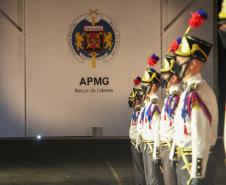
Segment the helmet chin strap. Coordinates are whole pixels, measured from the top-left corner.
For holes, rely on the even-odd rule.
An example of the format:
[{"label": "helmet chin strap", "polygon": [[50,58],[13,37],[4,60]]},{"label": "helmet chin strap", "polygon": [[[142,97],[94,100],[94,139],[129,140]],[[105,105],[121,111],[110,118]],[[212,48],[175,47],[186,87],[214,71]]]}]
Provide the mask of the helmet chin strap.
[{"label": "helmet chin strap", "polygon": [[147,96],[149,92],[152,87],[152,83],[144,86],[143,85],[143,89],[144,91],[146,96]]},{"label": "helmet chin strap", "polygon": [[147,90],[146,95],[147,97],[150,92],[152,88],[153,84],[152,82],[151,84],[147,86]]},{"label": "helmet chin strap", "polygon": [[169,76],[165,81],[164,87],[165,85],[166,89],[170,80],[173,75],[174,74],[170,72],[169,75]]},{"label": "helmet chin strap", "polygon": [[181,69],[178,74],[179,79],[182,80],[184,77],[186,69],[187,71],[188,63],[187,62],[185,63],[182,65],[181,64]]},{"label": "helmet chin strap", "polygon": [[178,68],[176,74],[180,81],[184,78],[185,73],[188,67],[188,65],[193,59],[191,56],[190,59],[182,64],[183,65],[178,65],[177,68]]},{"label": "helmet chin strap", "polygon": [[168,77],[167,79],[161,79],[161,88],[166,88],[169,81]]}]

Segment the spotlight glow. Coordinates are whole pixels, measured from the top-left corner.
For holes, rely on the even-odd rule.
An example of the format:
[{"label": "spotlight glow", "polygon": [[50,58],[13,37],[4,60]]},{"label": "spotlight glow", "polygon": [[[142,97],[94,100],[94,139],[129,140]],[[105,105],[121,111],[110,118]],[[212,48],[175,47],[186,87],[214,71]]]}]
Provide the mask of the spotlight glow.
[{"label": "spotlight glow", "polygon": [[42,137],[41,135],[37,135],[37,139],[39,140],[43,138]]}]

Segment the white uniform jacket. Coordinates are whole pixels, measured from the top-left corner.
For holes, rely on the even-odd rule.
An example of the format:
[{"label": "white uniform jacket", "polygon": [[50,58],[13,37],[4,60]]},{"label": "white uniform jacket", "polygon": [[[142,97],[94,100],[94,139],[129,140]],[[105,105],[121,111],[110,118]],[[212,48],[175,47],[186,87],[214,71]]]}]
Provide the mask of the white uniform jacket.
[{"label": "white uniform jacket", "polygon": [[139,145],[143,142],[142,139],[143,141],[142,137],[143,138],[142,134],[143,124],[144,110],[145,112],[146,103],[145,106],[141,108],[140,112],[138,116],[136,130],[136,147],[139,148]]},{"label": "white uniform jacket", "polygon": [[216,98],[214,93],[208,85],[202,78],[200,74],[196,74],[184,82],[186,87],[182,94],[181,94],[179,103],[175,113],[175,133],[174,137],[173,146],[171,149],[170,158],[172,161],[175,148],[175,146],[182,148],[188,148],[192,150],[191,178],[204,178],[209,155],[211,146],[215,145],[217,138],[218,116],[218,108]]},{"label": "white uniform jacket", "polygon": [[135,111],[134,109],[134,112],[132,114],[131,119],[129,132],[129,136],[132,142],[132,143],[136,141],[137,135],[137,127],[136,129],[137,125],[137,122],[140,111]]},{"label": "white uniform jacket", "polygon": [[159,130],[160,112],[161,108],[159,102],[160,102],[159,97],[156,93],[153,94],[149,96],[150,100],[148,104],[146,106],[144,114],[143,127],[142,132],[143,140],[147,142],[153,142],[154,144],[152,149],[153,151],[153,157],[154,159],[158,159],[159,157],[159,148],[160,144],[158,130]]},{"label": "white uniform jacket", "polygon": [[174,134],[174,119],[175,111],[178,105],[179,101],[179,91],[180,87],[179,83],[178,85],[174,85],[170,87],[167,91],[166,96],[164,100],[164,104],[162,108],[160,120],[160,127],[159,131],[160,137],[161,142],[165,142],[169,143],[172,142]]}]

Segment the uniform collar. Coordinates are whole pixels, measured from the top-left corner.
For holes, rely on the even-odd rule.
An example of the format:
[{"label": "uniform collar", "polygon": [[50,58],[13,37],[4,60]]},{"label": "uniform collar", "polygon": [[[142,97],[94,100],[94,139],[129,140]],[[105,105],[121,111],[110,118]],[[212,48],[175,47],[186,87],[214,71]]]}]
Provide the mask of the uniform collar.
[{"label": "uniform collar", "polygon": [[159,97],[157,93],[154,93],[149,96],[150,100],[150,101],[154,99],[158,99]]},{"label": "uniform collar", "polygon": [[200,73],[197,74],[192,76],[188,79],[185,81],[184,79],[182,86],[183,84],[183,86],[185,89],[189,87],[193,84],[198,84],[202,81],[202,77]]},{"label": "uniform collar", "polygon": [[170,86],[168,90],[167,90],[170,95],[174,93],[174,92],[178,92],[179,90],[180,85],[178,82],[178,84]]}]

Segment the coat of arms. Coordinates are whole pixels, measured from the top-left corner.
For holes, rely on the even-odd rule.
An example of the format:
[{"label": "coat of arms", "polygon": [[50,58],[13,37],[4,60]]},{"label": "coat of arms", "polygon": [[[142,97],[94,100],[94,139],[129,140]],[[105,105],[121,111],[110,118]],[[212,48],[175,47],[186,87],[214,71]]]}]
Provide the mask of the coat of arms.
[{"label": "coat of arms", "polygon": [[69,46],[73,54],[78,57],[81,62],[87,61],[91,61],[92,68],[96,68],[96,61],[106,61],[113,57],[118,49],[119,39],[119,33],[117,28],[110,18],[102,14],[98,13],[98,10],[90,10],[88,14],[83,15],[76,19],[72,25],[69,32],[68,37]]}]

